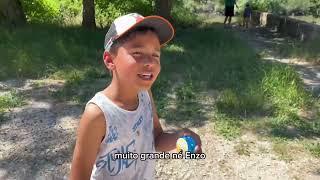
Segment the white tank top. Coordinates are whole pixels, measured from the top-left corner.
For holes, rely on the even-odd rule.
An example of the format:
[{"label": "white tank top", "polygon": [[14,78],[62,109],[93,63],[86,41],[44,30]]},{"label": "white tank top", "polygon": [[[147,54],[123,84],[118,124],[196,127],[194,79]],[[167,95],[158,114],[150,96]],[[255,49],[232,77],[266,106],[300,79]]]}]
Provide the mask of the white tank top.
[{"label": "white tank top", "polygon": [[114,179],[121,180],[145,180],[154,179],[155,160],[147,160],[143,161],[139,159],[114,159],[114,153],[125,153],[129,152],[136,153],[155,153],[153,130],[153,118],[152,107],[149,95],[147,91],[142,91],[138,94],[139,104],[137,109],[133,111],[128,111],[119,107],[103,94],[99,91],[87,104],[92,103],[96,104],[103,112],[106,120],[106,134],[100,145],[100,148],[95,161],[91,175],[91,180],[110,180]]}]

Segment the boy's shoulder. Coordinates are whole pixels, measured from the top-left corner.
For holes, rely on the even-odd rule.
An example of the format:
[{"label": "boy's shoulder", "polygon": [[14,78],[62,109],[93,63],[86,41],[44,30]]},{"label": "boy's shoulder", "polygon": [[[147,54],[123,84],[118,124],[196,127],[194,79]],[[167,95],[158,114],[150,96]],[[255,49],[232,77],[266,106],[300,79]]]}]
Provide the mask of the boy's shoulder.
[{"label": "boy's shoulder", "polygon": [[103,119],[104,121],[104,114],[102,110],[95,104],[93,103],[89,103],[85,108],[84,115],[88,116],[91,119]]}]

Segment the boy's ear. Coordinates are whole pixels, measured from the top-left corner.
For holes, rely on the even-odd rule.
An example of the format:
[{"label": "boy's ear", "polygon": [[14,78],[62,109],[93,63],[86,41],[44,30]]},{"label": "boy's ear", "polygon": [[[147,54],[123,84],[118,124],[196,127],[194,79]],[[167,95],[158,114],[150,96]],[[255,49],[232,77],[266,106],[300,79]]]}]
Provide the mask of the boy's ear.
[{"label": "boy's ear", "polygon": [[105,66],[110,70],[114,70],[115,66],[113,61],[113,57],[109,52],[105,51],[104,50],[103,58]]}]

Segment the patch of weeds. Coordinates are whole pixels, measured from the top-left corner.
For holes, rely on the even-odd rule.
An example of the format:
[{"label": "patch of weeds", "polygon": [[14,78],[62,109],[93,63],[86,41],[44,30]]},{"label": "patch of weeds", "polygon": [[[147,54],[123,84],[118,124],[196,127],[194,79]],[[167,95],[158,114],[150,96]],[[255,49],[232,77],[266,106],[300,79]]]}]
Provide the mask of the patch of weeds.
[{"label": "patch of weeds", "polygon": [[294,160],[293,159],[293,158],[291,154],[289,149],[291,148],[289,147],[287,142],[283,140],[277,139],[273,144],[272,148],[274,152],[276,152],[281,160],[288,161]]},{"label": "patch of weeds", "polygon": [[241,155],[250,156],[250,142],[244,141],[242,140],[234,147],[236,152],[237,152],[238,155]]},{"label": "patch of weeds", "polygon": [[21,106],[25,104],[25,100],[21,93],[18,92],[13,90],[14,91],[11,91],[2,95],[0,95],[0,110],[5,110],[7,109],[16,107]]},{"label": "patch of weeds", "polygon": [[[65,70],[59,71],[52,76],[55,78],[59,78],[57,79],[64,78],[66,81],[65,85],[62,89],[55,92],[52,92],[52,96],[58,99],[66,100],[70,100],[79,103],[83,103],[89,100],[89,98],[93,96],[96,92],[103,89],[107,84],[110,79],[110,78],[103,73],[102,74],[101,70],[93,67],[86,67],[88,68],[80,69],[75,69],[67,71]],[[105,77],[105,82],[104,80]]]},{"label": "patch of weeds", "polygon": [[46,85],[47,84],[43,81],[40,80],[36,81],[34,83],[33,82],[31,86],[36,89],[40,88]]},{"label": "patch of weeds", "polygon": [[278,155],[280,159],[288,162],[293,160],[295,156],[296,156],[303,151],[303,148],[299,141],[291,141],[290,139],[279,137],[275,137],[277,138],[272,138],[271,140],[273,143],[272,149]]},{"label": "patch of weeds", "polygon": [[305,148],[311,152],[311,154],[318,158],[320,158],[320,143],[318,142],[312,142],[314,143],[309,143],[305,144]]},{"label": "patch of weeds", "polygon": [[25,99],[25,97],[20,93],[16,91],[13,90],[7,93],[3,93],[5,94],[0,95],[0,122],[3,122],[9,119],[7,117],[5,112],[11,108],[18,107],[23,105],[26,104]]},{"label": "patch of weeds", "polygon": [[194,101],[196,96],[196,92],[195,87],[192,81],[189,80],[189,81],[180,86],[176,88],[175,93],[176,91],[177,101],[182,102],[189,102]]},{"label": "patch of weeds", "polygon": [[218,115],[217,120],[215,123],[214,128],[216,132],[224,137],[229,140],[235,139],[235,138],[240,136],[241,134],[241,124],[238,119],[229,118],[223,115]]},{"label": "patch of weeds", "polygon": [[222,91],[216,103],[218,111],[232,115],[246,118],[251,115],[256,114],[265,114],[266,111],[264,107],[265,103],[264,99],[263,94],[259,93],[258,92],[253,90],[251,91],[249,90],[245,92],[241,93],[239,93],[235,91],[230,89],[227,89]]}]

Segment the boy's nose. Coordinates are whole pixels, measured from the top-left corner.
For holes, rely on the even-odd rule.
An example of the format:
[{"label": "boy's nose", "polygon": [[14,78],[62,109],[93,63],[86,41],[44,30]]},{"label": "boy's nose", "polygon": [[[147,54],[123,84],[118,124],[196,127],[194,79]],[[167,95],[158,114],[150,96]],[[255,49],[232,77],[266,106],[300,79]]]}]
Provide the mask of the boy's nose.
[{"label": "boy's nose", "polygon": [[143,66],[151,66],[156,63],[153,57],[151,56],[153,55],[147,55],[143,58],[143,62],[141,62],[145,65]]}]

